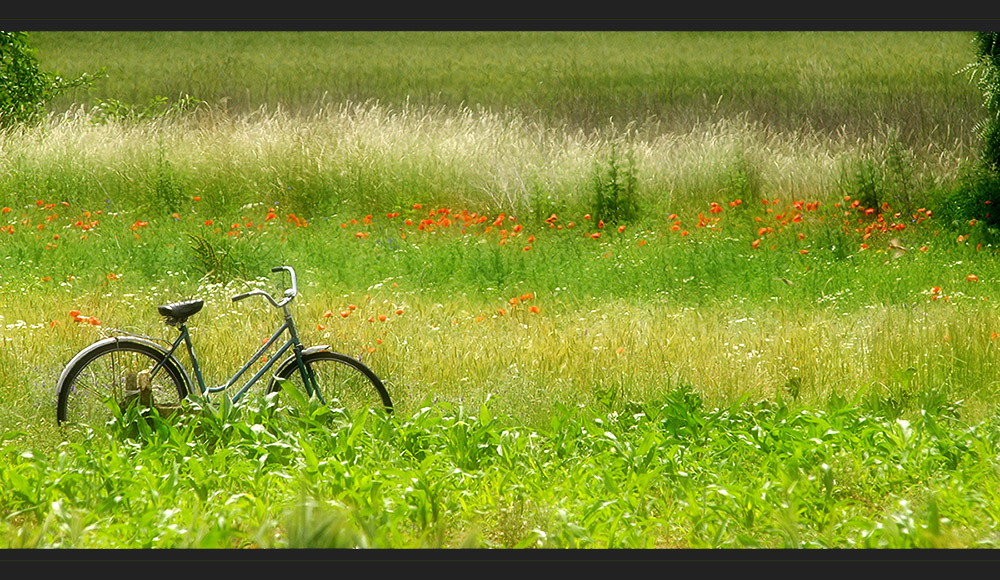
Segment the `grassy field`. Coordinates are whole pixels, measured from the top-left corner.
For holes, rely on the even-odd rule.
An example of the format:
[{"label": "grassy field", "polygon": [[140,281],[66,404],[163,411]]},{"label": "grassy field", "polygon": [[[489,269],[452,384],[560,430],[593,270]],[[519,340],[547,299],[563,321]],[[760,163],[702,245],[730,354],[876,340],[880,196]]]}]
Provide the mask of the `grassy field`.
[{"label": "grassy field", "polygon": [[[991,203],[966,186],[974,167],[980,96],[959,69],[971,59],[969,35],[958,33],[38,33],[31,36],[43,68],[70,75],[106,67],[107,79],[58,103],[42,125],[0,133],[0,320],[5,347],[0,352],[0,547],[996,547],[996,497],[998,271]],[[305,339],[359,357],[384,379],[397,406],[393,416],[347,414],[302,402],[292,410],[257,393],[247,406],[171,422],[125,414],[110,426],[55,426],[54,379],[76,351],[113,329],[170,337],[155,311],[157,304],[198,296],[207,304],[190,322],[209,383],[221,384],[280,321],[264,302],[231,304],[230,297],[253,287],[280,288],[271,266],[294,265],[301,289],[293,310]],[[95,323],[75,322],[72,309]]]}]

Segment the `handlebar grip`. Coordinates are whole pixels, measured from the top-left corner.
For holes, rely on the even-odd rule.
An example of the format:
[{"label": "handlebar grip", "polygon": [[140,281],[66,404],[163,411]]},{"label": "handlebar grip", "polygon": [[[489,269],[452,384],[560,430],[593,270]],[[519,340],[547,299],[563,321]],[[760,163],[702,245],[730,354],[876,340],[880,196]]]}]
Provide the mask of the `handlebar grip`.
[{"label": "handlebar grip", "polygon": [[250,293],[246,293],[238,295],[232,297],[232,301],[235,302],[246,298],[249,297],[255,293],[251,292]]},{"label": "handlebar grip", "polygon": [[287,267],[283,266],[272,267],[271,271],[276,273],[282,271]]}]

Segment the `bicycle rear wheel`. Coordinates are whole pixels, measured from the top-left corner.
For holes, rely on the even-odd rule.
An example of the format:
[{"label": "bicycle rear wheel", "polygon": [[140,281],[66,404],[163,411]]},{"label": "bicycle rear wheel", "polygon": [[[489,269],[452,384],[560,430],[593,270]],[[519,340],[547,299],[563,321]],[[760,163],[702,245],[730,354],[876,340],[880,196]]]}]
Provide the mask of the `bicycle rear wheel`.
[{"label": "bicycle rear wheel", "polygon": [[143,340],[131,338],[109,338],[97,342],[78,353],[65,368],[57,386],[57,423],[62,424],[68,422],[85,423],[93,426],[106,424],[115,414],[114,405],[122,405],[138,395],[125,391],[136,388],[136,381],[141,373],[150,371],[163,361],[157,375],[151,379],[151,395],[150,406],[156,407],[177,405],[187,395],[188,391],[184,373],[177,363],[154,344]]},{"label": "bicycle rear wheel", "polygon": [[[314,376],[319,392],[315,394],[322,402],[332,407],[343,408],[353,414],[370,409],[380,409],[392,413],[393,404],[386,388],[377,375],[361,362],[346,355],[330,351],[321,351],[303,355],[303,361],[307,372]],[[283,363],[275,373],[276,378],[288,381],[303,393],[308,392],[303,382],[302,375],[294,356]],[[281,383],[272,378],[266,393],[281,391]]]}]

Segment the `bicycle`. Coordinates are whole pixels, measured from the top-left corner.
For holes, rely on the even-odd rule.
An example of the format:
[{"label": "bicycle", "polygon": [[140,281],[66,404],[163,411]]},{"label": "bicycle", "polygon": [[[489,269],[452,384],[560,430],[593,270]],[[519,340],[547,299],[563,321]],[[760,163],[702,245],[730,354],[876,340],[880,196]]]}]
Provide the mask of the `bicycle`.
[{"label": "bicycle", "polygon": [[[207,388],[185,321],[203,308],[204,300],[196,299],[162,305],[157,310],[168,326],[177,326],[179,333],[169,349],[159,346],[151,337],[118,331],[122,334],[99,340],[78,352],[63,369],[57,384],[57,424],[75,421],[93,424],[102,419],[106,422],[116,406],[123,408],[140,397],[137,384],[142,386],[143,404],[162,410],[174,409],[196,388],[206,399],[212,394],[227,391],[273,346],[286,331],[290,334],[284,343],[230,400],[238,405],[249,389],[274,368],[265,393],[274,393],[290,382],[324,404],[337,404],[351,412],[380,407],[391,414],[393,404],[381,379],[358,359],[330,350],[329,345],[302,346],[288,305],[298,295],[295,270],[288,266],[272,267],[272,272],[288,272],[292,286],[285,290],[280,302],[264,290],[258,289],[231,297],[234,303],[253,296],[262,296],[276,308],[282,310],[284,321],[271,336],[224,385]],[[175,355],[182,342],[186,347],[196,383]],[[280,359],[290,349],[292,355]]]}]

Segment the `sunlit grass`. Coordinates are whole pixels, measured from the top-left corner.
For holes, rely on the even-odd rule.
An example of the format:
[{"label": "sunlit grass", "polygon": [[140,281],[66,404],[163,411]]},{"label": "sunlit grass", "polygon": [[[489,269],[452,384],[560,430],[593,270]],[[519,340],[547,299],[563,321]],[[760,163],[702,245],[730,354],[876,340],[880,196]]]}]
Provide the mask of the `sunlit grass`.
[{"label": "sunlit grass", "polygon": [[[1000,327],[996,233],[984,223],[944,217],[944,196],[969,164],[970,91],[944,61],[964,64],[956,35],[748,34],[737,35],[513,35],[519,43],[481,35],[380,35],[385,50],[358,65],[370,81],[318,99],[306,81],[317,76],[284,63],[297,82],[255,82],[238,56],[216,63],[206,51],[167,60],[197,87],[170,86],[199,98],[226,91],[232,77],[252,87],[245,101],[144,118],[109,118],[78,103],[36,127],[0,134],[0,512],[0,547],[852,547],[996,547],[996,423]],[[92,340],[119,330],[172,340],[155,307],[196,296],[206,307],[188,322],[208,384],[222,384],[280,323],[280,314],[261,300],[231,303],[231,296],[256,287],[280,292],[285,282],[270,267],[295,266],[300,292],[292,307],[303,340],[358,357],[384,379],[395,404],[395,416],[351,416],[304,400],[283,408],[255,391],[243,406],[189,406],[190,414],[166,423],[128,411],[112,425],[56,427],[54,384],[65,363]],[[594,199],[597,170],[633,158],[639,214],[619,223],[599,223]],[[385,87],[418,91],[391,56],[415,37],[428,42],[413,58],[443,92],[410,101]],[[544,63],[502,59],[541,41],[557,51],[529,50],[540,59],[575,54],[574,66],[532,76]],[[177,91],[146,77],[126,96],[136,102]],[[475,46],[453,62],[459,84],[443,84],[437,54]],[[803,60],[788,56],[819,39],[837,55]],[[759,71],[763,47],[782,51],[781,63]],[[346,33],[341,51],[370,46],[371,37]],[[906,99],[882,99],[903,81],[916,82]],[[191,49],[206,35],[165,35]],[[719,38],[746,47],[719,59]],[[225,42],[259,42],[265,37],[235,34]],[[323,39],[313,36],[294,50],[314,50]],[[130,59],[149,48],[138,35]],[[604,73],[587,72],[596,57]]]},{"label": "sunlit grass", "polygon": [[[894,212],[871,212],[840,200],[832,208],[806,203],[719,204],[694,220],[691,212],[643,229],[558,216],[541,224],[461,210],[417,207],[370,216],[335,215],[309,222],[257,206],[234,222],[206,219],[200,201],[190,200],[190,212],[141,226],[131,217],[92,213],[97,225],[91,228],[68,207],[67,216],[44,222],[57,208],[36,204],[12,220],[20,229],[4,238],[12,252],[38,252],[42,259],[8,266],[22,277],[5,280],[3,319],[8,357],[19,362],[5,366],[5,381],[35,385],[10,396],[26,425],[52,401],[51,383],[71,355],[109,328],[173,339],[154,314],[158,304],[194,297],[206,299],[206,309],[191,321],[197,349],[210,383],[221,385],[281,321],[264,302],[233,305],[229,297],[250,287],[277,288],[280,280],[265,277],[270,265],[288,263],[298,269],[302,293],[295,303],[298,325],[308,343],[324,344],[361,359],[384,378],[399,408],[408,413],[431,401],[479,405],[489,396],[496,409],[535,426],[557,405],[602,405],[612,410],[686,384],[715,405],[784,398],[805,405],[822,405],[832,397],[883,399],[899,417],[915,411],[920,394],[933,391],[963,402],[972,420],[992,413],[998,368],[991,362],[1000,323],[993,311],[995,270],[992,244],[969,246],[981,224],[966,224],[957,237],[920,211],[911,216],[905,229],[891,228]],[[254,277],[222,283],[198,278],[192,249],[181,233],[194,231],[238,257],[240,245],[259,238],[268,244],[243,256]],[[133,271],[125,260],[105,269],[78,268],[79,260],[121,252],[137,263],[162,259],[171,269]],[[895,258],[886,238],[899,232],[908,239],[908,250]],[[55,246],[35,228],[31,216],[63,234]],[[777,227],[759,226],[762,215]]]}]

